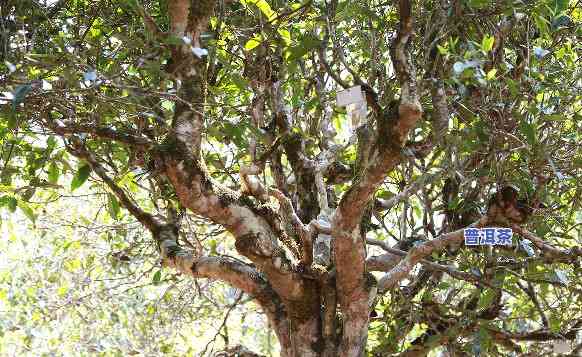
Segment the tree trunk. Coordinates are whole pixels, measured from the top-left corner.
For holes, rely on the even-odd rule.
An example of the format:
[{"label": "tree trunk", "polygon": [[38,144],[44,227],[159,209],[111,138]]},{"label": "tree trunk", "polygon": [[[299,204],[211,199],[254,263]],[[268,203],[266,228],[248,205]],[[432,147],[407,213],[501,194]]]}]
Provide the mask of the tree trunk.
[{"label": "tree trunk", "polygon": [[[285,303],[285,310],[291,313],[283,312],[285,319],[278,322],[272,320],[270,325],[275,327],[275,331],[280,343],[281,356],[288,357],[325,357],[346,356],[355,357],[364,355],[367,337],[368,319],[368,303],[364,307],[365,313],[359,315],[361,319],[345,322],[341,322],[342,318],[338,311],[336,304],[335,290],[323,288],[320,299],[315,295],[319,290],[314,289],[314,294],[311,298],[307,298],[301,301],[289,302]],[[348,309],[358,310],[362,308],[356,300]],[[327,310],[325,304],[330,305],[331,309]]]}]

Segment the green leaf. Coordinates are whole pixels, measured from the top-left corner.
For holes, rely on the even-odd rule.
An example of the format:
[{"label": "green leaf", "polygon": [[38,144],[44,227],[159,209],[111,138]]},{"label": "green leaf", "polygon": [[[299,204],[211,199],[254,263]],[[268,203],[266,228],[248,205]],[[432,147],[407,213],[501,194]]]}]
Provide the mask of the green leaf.
[{"label": "green leaf", "polygon": [[539,15],[534,18],[537,27],[541,33],[541,34],[546,35],[549,33],[550,27],[550,22],[544,17],[546,16]]},{"label": "green leaf", "polygon": [[493,68],[494,69],[489,70],[486,75],[486,79],[489,81],[495,79],[495,76],[497,72],[497,69]]},{"label": "green leaf", "polygon": [[468,2],[470,7],[479,9],[481,8],[485,8],[492,5],[490,0],[469,0]]},{"label": "green leaf", "polygon": [[489,331],[483,326],[481,326],[478,332],[478,336],[479,342],[481,349],[481,353],[487,352],[489,349],[491,345],[491,337]]},{"label": "green leaf", "polygon": [[74,258],[76,259],[67,260],[64,264],[65,270],[69,272],[73,272],[77,271],[82,268],[82,263],[80,259]]},{"label": "green leaf", "polygon": [[277,31],[283,40],[286,45],[288,45],[291,41],[291,36],[289,31],[285,29],[278,29]]},{"label": "green leaf", "polygon": [[217,255],[217,244],[216,240],[212,239],[209,243],[210,247],[210,255]]},{"label": "green leaf", "polygon": [[525,120],[522,120],[519,125],[519,128],[521,132],[525,137],[527,141],[530,145],[534,145],[536,141],[536,127],[534,124],[526,122]]},{"label": "green leaf", "polygon": [[47,149],[49,152],[53,150],[57,143],[55,137],[51,135],[51,136],[48,137],[47,142]]},{"label": "green leaf", "polygon": [[562,321],[561,320],[557,313],[555,313],[551,315],[549,319],[549,325],[551,332],[556,333],[560,332],[561,328]]},{"label": "green leaf", "polygon": [[481,45],[481,49],[486,53],[492,50],[493,46],[495,40],[493,36],[492,36],[487,35],[483,37]]},{"label": "green leaf", "polygon": [[34,223],[36,219],[36,217],[33,210],[32,209],[26,202],[19,200],[17,204],[20,209],[31,222]]},{"label": "green leaf", "polygon": [[118,220],[119,218],[120,210],[120,206],[119,202],[115,196],[109,192],[108,197],[108,206],[107,204],[108,211],[110,215],[113,219]]},{"label": "green leaf", "polygon": [[260,45],[262,41],[262,37],[259,35],[255,35],[255,36],[246,42],[244,46],[245,50],[247,50],[249,51],[255,48]]},{"label": "green leaf", "polygon": [[48,181],[52,184],[56,184],[60,175],[60,172],[58,167],[54,161],[49,165],[48,172]]},{"label": "green leaf", "polygon": [[158,285],[160,283],[161,279],[161,270],[158,270],[154,275],[152,281],[154,285]]},{"label": "green leaf", "polygon": [[88,178],[91,170],[90,169],[89,165],[85,164],[81,166],[80,166],[71,183],[71,191],[73,191],[83,185]]},{"label": "green leaf", "polygon": [[90,32],[91,37],[95,38],[100,37],[101,33],[102,33],[100,29],[96,28],[92,28],[91,27]]},{"label": "green leaf", "polygon": [[272,9],[269,4],[266,0],[253,0],[251,1],[246,1],[249,3],[254,3],[259,9],[267,18],[270,21],[274,20],[277,16],[277,15]]},{"label": "green leaf", "polygon": [[302,57],[312,50],[320,46],[321,41],[317,38],[313,36],[305,36],[297,45],[290,47],[287,51],[287,59],[290,61],[294,61]]},{"label": "green leaf", "polygon": [[440,55],[447,55],[449,52],[448,48],[445,46],[437,45],[437,49]]},{"label": "green leaf", "polygon": [[554,14],[558,14],[567,9],[568,8],[569,0],[550,0],[549,3],[554,6],[552,6],[552,11],[553,9]]},{"label": "green leaf", "polygon": [[479,298],[478,307],[480,309],[485,309],[491,305],[494,301],[496,296],[496,294],[495,290],[491,289],[488,288],[483,292]]},{"label": "green leaf", "polygon": [[5,195],[5,196],[0,197],[0,207],[7,207],[8,209],[11,213],[15,212],[17,205],[17,201],[15,197]]}]

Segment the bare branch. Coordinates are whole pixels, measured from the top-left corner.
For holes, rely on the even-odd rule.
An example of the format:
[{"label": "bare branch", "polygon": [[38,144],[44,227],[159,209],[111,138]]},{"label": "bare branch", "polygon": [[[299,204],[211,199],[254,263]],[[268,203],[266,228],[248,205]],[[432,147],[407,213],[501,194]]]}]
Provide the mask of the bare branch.
[{"label": "bare branch", "polygon": [[173,0],[168,2],[168,13],[170,17],[170,30],[172,34],[179,35],[185,35],[188,23],[188,18],[190,11],[190,7],[191,1],[187,0]]},{"label": "bare branch", "polygon": [[263,275],[253,267],[238,260],[227,257],[196,257],[193,251],[184,249],[176,244],[175,237],[169,237],[161,243],[163,262],[164,266],[171,267],[186,275],[196,278],[207,278],[220,280],[252,296],[263,309],[282,344],[287,346],[289,338],[289,328],[283,312],[283,303]]},{"label": "bare branch", "polygon": [[223,280],[231,285],[252,295],[265,307],[271,306],[271,314],[275,313],[278,307],[272,306],[276,295],[267,282],[254,268],[235,259],[224,257],[207,257],[197,258],[193,251],[184,249],[177,244],[177,229],[165,223],[158,218],[144,211],[109,177],[104,169],[90,152],[86,150],[78,138],[72,137],[74,154],[86,160],[92,169],[106,184],[114,193],[124,207],[146,227],[152,232],[160,247],[163,265],[173,268],[184,274],[196,277],[203,277]]},{"label": "bare branch", "polygon": [[[464,236],[463,233],[464,229],[445,234],[433,240],[428,241],[412,248],[407,254],[405,258],[379,281],[378,287],[380,292],[384,292],[389,289],[393,288],[398,282],[407,277],[412,268],[423,259],[434,252],[442,249],[449,245],[462,242]],[[482,227],[486,225],[489,217],[485,216],[478,221],[469,226],[472,227]]]},{"label": "bare branch", "polygon": [[322,335],[324,339],[324,351],[322,355],[324,357],[332,357],[336,356],[336,333],[337,329],[336,322],[337,297],[333,279],[327,279],[323,285],[322,300],[324,307],[322,322]]},{"label": "bare branch", "polygon": [[155,237],[163,225],[163,223],[152,215],[144,211],[125,193],[123,189],[116,184],[108,175],[105,170],[93,155],[92,153],[87,150],[79,139],[75,135],[69,139],[73,145],[70,151],[76,156],[86,160],[93,172],[95,172],[116,196],[119,200],[122,206],[128,210],[133,216],[149,230],[153,233]]},{"label": "bare branch", "polygon": [[518,333],[514,333],[492,329],[488,329],[494,338],[501,338],[508,339],[516,341],[535,341],[568,340],[572,340],[576,339],[578,333],[581,329],[582,325],[582,321],[578,320],[570,329],[564,332],[560,333],[553,332],[548,329],[543,329],[534,331]]},{"label": "bare branch", "polygon": [[271,306],[277,298],[276,295],[264,277],[254,268],[247,264],[233,258],[217,256],[211,257],[196,257],[192,251],[181,248],[170,240],[165,240],[162,244],[162,249],[163,257],[162,264],[167,267],[171,267],[184,274],[196,278],[206,278],[219,280],[223,281],[236,288],[241,290],[257,299],[261,305]]},{"label": "bare branch", "polygon": [[162,38],[167,36],[167,34],[160,30],[155,21],[142,5],[137,2],[137,11],[142,18],[143,18],[145,27],[153,34],[158,38]]},{"label": "bare branch", "polygon": [[432,134],[433,140],[438,143],[443,143],[449,128],[449,122],[450,114],[447,102],[447,97],[445,91],[444,84],[441,79],[432,79],[431,96],[433,108],[432,117],[432,128],[433,126]]},{"label": "bare branch", "polygon": [[[454,278],[470,282],[476,284],[480,284],[498,289],[498,288],[481,279],[477,276],[473,274],[459,270],[452,266],[435,263],[425,259],[418,261],[429,270],[434,271],[440,271],[445,273]],[[373,267],[368,266],[369,271],[389,271],[402,260],[399,258],[394,258],[379,256],[372,260]],[[374,239],[367,238],[367,243],[370,244],[380,246],[389,253],[392,257],[407,257],[407,252],[394,248],[388,246],[385,242]]]},{"label": "bare branch", "polygon": [[389,253],[385,253],[377,256],[372,256],[366,259],[366,264],[368,271],[375,271],[388,272],[401,261],[401,256]]},{"label": "bare branch", "polygon": [[[182,44],[176,45],[172,50],[172,62],[167,70],[177,78],[182,79],[183,82],[178,91],[178,95],[182,100],[176,103],[172,126],[176,139],[185,144],[191,155],[196,158],[200,157],[201,134],[203,123],[203,114],[206,95],[206,68],[205,63],[199,55],[194,55],[193,48],[200,48],[200,35],[204,31],[213,12],[215,1],[211,0],[198,1],[192,4],[187,0],[177,0],[169,2],[169,8],[171,33],[176,36],[184,36],[188,39]],[[198,103],[195,105],[188,105],[194,102]]]},{"label": "bare branch", "polygon": [[133,147],[137,147],[144,150],[152,147],[155,143],[145,137],[141,136],[136,133],[132,133],[116,130],[110,127],[80,125],[72,124],[74,125],[60,126],[54,126],[55,133],[65,137],[72,134],[88,133],[95,137],[117,141],[121,143],[127,144]]},{"label": "bare branch", "polygon": [[272,188],[269,193],[279,201],[280,207],[284,214],[283,217],[286,217],[298,236],[301,240],[302,260],[305,265],[310,266],[313,260],[312,247],[312,234],[302,222],[296,214],[290,199],[277,189]]},{"label": "bare branch", "polygon": [[408,199],[409,197],[413,195],[423,187],[426,186],[427,183],[440,176],[440,174],[429,174],[425,173],[420,177],[413,182],[409,184],[406,188],[396,195],[388,199],[383,199],[377,198],[375,202],[375,208],[378,210],[389,210],[401,202]]},{"label": "bare branch", "polygon": [[547,243],[541,238],[532,233],[527,230],[516,224],[513,224],[512,227],[513,231],[519,234],[530,241],[539,249],[550,258],[554,260],[566,261],[571,260],[576,260],[582,256],[582,247],[574,247],[566,250],[558,249]]},{"label": "bare branch", "polygon": [[256,354],[245,347],[241,345],[237,345],[237,346],[232,347],[225,349],[226,350],[216,352],[213,356],[216,357],[263,357],[263,355]]},{"label": "bare branch", "polygon": [[251,166],[241,165],[239,172],[242,180],[242,191],[247,192],[261,201],[265,203],[268,199],[268,193],[266,189],[256,176],[262,172],[262,169],[257,166],[253,164]]},{"label": "bare branch", "polygon": [[326,29],[325,35],[319,48],[318,51],[319,60],[328,74],[329,76],[333,78],[335,82],[345,89],[351,87],[348,83],[341,79],[340,75],[336,72],[333,69],[327,60],[326,53],[327,46],[329,41],[329,31]]},{"label": "bare branch", "polygon": [[548,328],[549,326],[549,322],[543,310],[535,291],[534,285],[528,281],[527,286],[523,285],[518,279],[517,285],[528,295],[539,314],[542,321],[543,327]]}]

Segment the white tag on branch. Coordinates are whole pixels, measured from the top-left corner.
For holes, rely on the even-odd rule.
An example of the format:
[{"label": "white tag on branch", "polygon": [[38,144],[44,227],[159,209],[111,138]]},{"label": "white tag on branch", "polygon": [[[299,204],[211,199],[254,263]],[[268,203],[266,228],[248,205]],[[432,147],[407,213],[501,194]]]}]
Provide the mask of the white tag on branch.
[{"label": "white tag on branch", "polygon": [[348,117],[351,121],[351,125],[353,129],[357,128],[360,125],[366,122],[367,114],[367,102],[359,102],[357,103],[351,104],[347,106]]},{"label": "white tag on branch", "polygon": [[338,106],[345,106],[356,103],[363,102],[365,101],[364,96],[362,92],[361,86],[355,86],[344,90],[337,93],[336,101]]},{"label": "white tag on branch", "polygon": [[337,93],[337,105],[346,107],[349,127],[349,131],[352,135],[356,128],[366,121],[367,113],[367,105],[361,86],[355,86]]}]

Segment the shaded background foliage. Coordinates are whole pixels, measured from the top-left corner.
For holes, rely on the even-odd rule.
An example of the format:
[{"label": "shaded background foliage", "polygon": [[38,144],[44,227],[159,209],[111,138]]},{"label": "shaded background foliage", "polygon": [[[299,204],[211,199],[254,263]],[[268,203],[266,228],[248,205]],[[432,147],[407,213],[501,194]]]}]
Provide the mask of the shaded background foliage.
[{"label": "shaded background foliage", "polygon": [[[2,269],[0,276],[0,337],[6,353],[33,351],[60,353],[63,340],[72,353],[201,353],[204,347],[192,342],[192,334],[207,342],[214,336],[203,335],[203,323],[220,326],[225,313],[236,301],[233,316],[256,316],[252,302],[220,284],[187,280],[160,270],[156,248],[107,188],[91,174],[87,165],[68,154],[61,139],[47,130],[47,121],[63,121],[78,128],[107,125],[118,133],[135,132],[162,143],[178,100],[171,76],[170,46],[183,40],[168,36],[162,41],[145,28],[139,9],[143,6],[161,31],[168,31],[165,1],[60,1],[46,3],[39,1],[6,1],[1,4],[0,81],[3,94],[0,118],[0,204],[3,208]],[[380,209],[370,218],[369,237],[405,247],[467,225],[484,212],[491,194],[499,185],[514,184],[533,213],[527,227],[556,247],[566,249],[581,245],[582,149],[580,38],[582,34],[582,8],[579,1],[550,0],[505,2],[471,1],[419,1],[414,5],[416,35],[410,49],[417,66],[424,117],[409,139],[403,164],[391,173],[376,195],[378,203],[393,202],[389,209]],[[266,106],[265,122],[253,122],[251,110],[262,97],[255,82],[280,82],[304,154],[313,158],[331,141],[345,143],[351,133],[344,109],[333,106],[337,88],[359,84],[374,90],[381,106],[388,106],[399,93],[388,51],[399,21],[394,4],[384,1],[316,1],[298,2],[262,1],[219,2],[208,32],[202,35],[207,65],[208,91],[203,152],[212,177],[228,186],[238,188],[240,165],[249,161],[252,144],[260,155],[273,143],[274,114]],[[381,355],[449,345],[449,351],[491,355],[522,351],[540,354],[552,351],[548,339],[574,339],[582,324],[580,270],[576,264],[549,260],[520,238],[512,249],[463,249],[432,254],[432,261],[452,265],[494,286],[475,285],[420,267],[404,286],[381,297],[369,331],[369,353]],[[172,189],[156,180],[148,152],[86,135],[86,143],[114,174],[116,182],[153,213],[173,206],[184,218],[183,243],[206,255],[235,255],[232,242],[220,228],[204,223],[181,208]],[[230,318],[236,341],[269,353],[269,333],[257,325],[248,327],[256,340],[245,339],[237,320]],[[348,144],[338,157],[338,166],[350,174],[357,171],[357,150]],[[330,205],[348,188],[345,180],[328,177]],[[516,334],[528,331],[545,331],[537,338],[511,339],[494,333],[498,328]],[[284,173],[300,185],[311,185],[283,158]],[[433,96],[440,88],[449,115],[443,120]],[[319,207],[301,207],[307,217]],[[263,179],[270,186],[274,180],[269,170]],[[223,336],[216,345],[234,343]],[[28,219],[29,229],[21,228],[23,217]],[[79,335],[70,332],[82,325]]]}]

